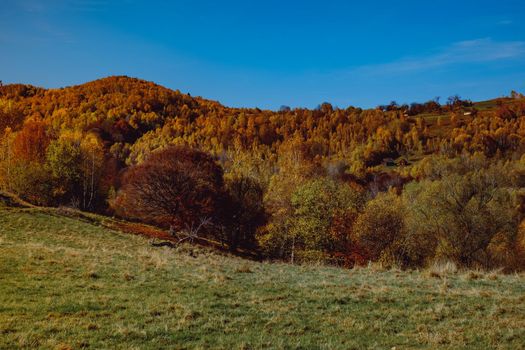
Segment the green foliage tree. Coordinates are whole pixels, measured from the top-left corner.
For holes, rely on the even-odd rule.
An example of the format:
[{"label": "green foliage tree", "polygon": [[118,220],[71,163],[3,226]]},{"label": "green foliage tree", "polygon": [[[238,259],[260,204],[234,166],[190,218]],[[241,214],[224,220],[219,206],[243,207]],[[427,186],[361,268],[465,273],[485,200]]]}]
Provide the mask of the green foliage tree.
[{"label": "green foliage tree", "polygon": [[54,184],[54,189],[53,194],[57,201],[63,203],[67,203],[79,206],[80,200],[82,172],[81,168],[82,158],[82,152],[80,146],[80,140],[72,135],[66,134],[51,143],[48,149],[47,156],[47,161]]},{"label": "green foliage tree", "polygon": [[57,203],[68,204],[86,210],[93,210],[101,199],[98,195],[104,162],[104,150],[102,144],[96,135],[92,134],[85,134],[74,132],[65,132],[56,140],[52,141],[48,149],[46,160],[47,166],[53,179],[53,194]]}]

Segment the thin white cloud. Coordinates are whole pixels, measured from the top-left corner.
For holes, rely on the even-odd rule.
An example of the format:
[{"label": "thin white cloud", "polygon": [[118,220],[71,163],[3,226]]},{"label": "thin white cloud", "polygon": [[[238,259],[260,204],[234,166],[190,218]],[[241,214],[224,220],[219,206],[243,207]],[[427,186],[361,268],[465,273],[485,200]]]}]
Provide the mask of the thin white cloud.
[{"label": "thin white cloud", "polygon": [[480,63],[517,58],[525,56],[525,42],[521,41],[511,41],[499,42],[488,38],[457,42],[433,54],[425,56],[413,57],[404,58],[390,63],[369,65],[358,67],[353,70],[354,73],[379,74],[388,74],[420,72],[457,64]]}]

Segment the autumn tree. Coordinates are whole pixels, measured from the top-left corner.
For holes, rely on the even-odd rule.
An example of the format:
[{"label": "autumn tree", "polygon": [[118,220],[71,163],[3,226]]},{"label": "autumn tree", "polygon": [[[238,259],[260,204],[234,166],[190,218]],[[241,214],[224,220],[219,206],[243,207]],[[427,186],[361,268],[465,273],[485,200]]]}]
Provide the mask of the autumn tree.
[{"label": "autumn tree", "polygon": [[13,143],[13,154],[16,159],[32,162],[38,162],[42,163],[45,159],[47,148],[50,142],[50,138],[48,135],[44,122],[36,118],[29,118],[24,124],[22,129],[17,133]]},{"label": "autumn tree", "polygon": [[338,225],[338,219],[343,218],[347,220],[354,219],[364,203],[364,199],[361,193],[348,185],[324,177],[308,181],[298,187],[292,195],[293,214],[290,219],[292,243],[290,253],[294,260],[301,261],[316,261],[335,262],[335,253],[345,253],[341,248],[349,249],[348,243],[351,239],[348,225],[343,230],[339,230],[344,226]]},{"label": "autumn tree", "polygon": [[257,239],[264,252],[270,256],[278,258],[287,259],[291,258],[290,250],[294,243],[294,237],[291,231],[291,223],[289,219],[293,214],[294,209],[292,203],[292,194],[299,186],[307,180],[319,174],[320,168],[315,166],[305,150],[302,146],[302,141],[299,135],[296,134],[293,138],[282,144],[279,150],[279,159],[276,165],[276,171],[271,177],[264,198],[264,204],[267,211],[270,216],[270,219],[266,226],[258,234]]},{"label": "autumn tree", "polygon": [[117,213],[125,217],[138,219],[178,231],[193,230],[201,224],[203,220],[210,219],[215,226],[222,224],[222,218],[218,215],[224,189],[223,173],[222,169],[211,156],[203,152],[182,146],[172,146],[153,153],[143,163],[131,167],[124,176],[123,183],[113,204]]},{"label": "autumn tree", "polygon": [[366,256],[373,260],[382,260],[383,263],[403,266],[407,264],[406,258],[403,253],[403,248],[402,239],[404,224],[404,214],[401,202],[397,195],[392,191],[380,193],[373,199],[366,203],[365,207],[358,217],[354,228],[354,232],[356,241],[366,252]]},{"label": "autumn tree", "polygon": [[13,133],[7,128],[4,141],[4,159],[2,168],[3,172],[2,176],[5,188],[11,191],[30,202],[41,205],[51,205],[51,180],[45,164],[45,156],[50,140],[46,127],[44,122],[38,118],[28,118],[20,131]]},{"label": "autumn tree", "polygon": [[48,149],[46,157],[46,163],[53,180],[53,194],[57,204],[66,205],[70,205],[85,210],[94,210],[98,204],[100,191],[99,186],[104,165],[104,150],[100,140],[94,133],[84,134],[77,132],[64,132],[58,139],[51,142]]},{"label": "autumn tree", "polygon": [[0,188],[3,190],[12,191],[11,176],[13,172],[13,151],[12,153],[14,135],[11,128],[7,127],[0,139]]},{"label": "autumn tree", "polygon": [[263,197],[264,193],[261,185],[256,178],[239,174],[234,174],[227,177],[225,182],[228,195],[228,206],[224,208],[225,225],[225,235],[230,249],[235,251],[238,247],[254,249],[257,244],[255,235],[257,228],[264,224],[267,216],[264,206]]},{"label": "autumn tree", "polygon": [[103,143],[97,135],[92,133],[88,133],[81,138],[80,146],[82,157],[81,170],[82,200],[81,204],[83,209],[93,210],[103,198],[104,193],[106,189],[102,188],[101,184],[103,172],[108,176],[108,168],[110,168],[110,164],[107,164],[104,170],[105,155]]},{"label": "autumn tree", "polygon": [[463,174],[447,174],[436,180],[424,180],[410,185],[404,193],[405,202],[408,210],[407,226],[410,233],[419,243],[428,242],[430,246],[425,245],[425,250],[434,250],[430,259],[449,260],[461,266],[471,267],[476,266],[491,267],[492,261],[487,249],[495,237],[502,236],[511,238],[516,235],[519,218],[511,192],[505,182],[507,178],[498,166],[493,168],[469,171]]}]

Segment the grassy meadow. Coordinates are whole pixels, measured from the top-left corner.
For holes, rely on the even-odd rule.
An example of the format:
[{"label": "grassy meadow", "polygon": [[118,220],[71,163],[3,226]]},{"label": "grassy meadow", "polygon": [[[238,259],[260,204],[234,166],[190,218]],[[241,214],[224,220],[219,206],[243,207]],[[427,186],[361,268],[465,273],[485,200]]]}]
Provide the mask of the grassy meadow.
[{"label": "grassy meadow", "polygon": [[214,252],[209,249],[187,246],[177,248],[153,247],[146,238],[113,231],[98,225],[35,208],[0,208],[0,348],[88,349],[207,349],[347,349],[468,348],[475,349],[498,348],[525,349],[525,274],[505,275],[493,272],[457,271],[451,268],[416,271],[383,270],[373,266],[350,270],[318,266],[294,266],[278,263],[260,263]]}]

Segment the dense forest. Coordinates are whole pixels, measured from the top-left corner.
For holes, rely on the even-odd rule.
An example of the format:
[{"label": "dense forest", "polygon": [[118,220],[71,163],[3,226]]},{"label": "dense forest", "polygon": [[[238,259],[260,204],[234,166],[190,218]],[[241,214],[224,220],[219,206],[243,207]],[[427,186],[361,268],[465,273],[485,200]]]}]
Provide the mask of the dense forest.
[{"label": "dense forest", "polygon": [[424,266],[436,261],[450,261],[465,267],[520,269],[525,268],[525,232],[522,222],[525,210],[525,97],[514,91],[508,97],[476,103],[451,95],[443,105],[437,97],[424,103],[400,105],[395,102],[374,109],[338,108],[324,102],[314,110],[282,106],[279,111],[226,107],[217,102],[191,96],[146,81],[125,77],[110,77],[73,87],[49,89],[17,84],[0,86],[0,189],[42,206],[66,206],[144,222],[164,228],[182,240],[205,237],[221,242],[232,250],[249,250],[264,258],[284,260],[295,263],[318,262],[347,266],[375,261],[404,268]]}]

